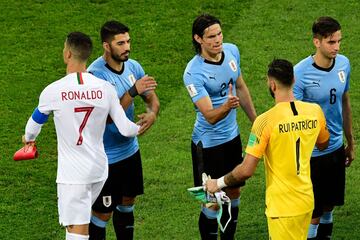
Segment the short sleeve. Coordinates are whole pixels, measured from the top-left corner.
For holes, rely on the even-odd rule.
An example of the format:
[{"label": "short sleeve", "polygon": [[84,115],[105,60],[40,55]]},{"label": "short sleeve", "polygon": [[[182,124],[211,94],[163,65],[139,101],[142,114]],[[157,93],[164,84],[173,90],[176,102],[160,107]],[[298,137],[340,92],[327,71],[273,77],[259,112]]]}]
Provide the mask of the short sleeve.
[{"label": "short sleeve", "polygon": [[205,83],[205,77],[202,75],[198,73],[192,73],[185,71],[184,78],[184,83],[187,90],[191,98],[193,103],[194,103],[201,99],[201,98],[209,96],[208,92],[206,90],[204,85]]},{"label": "short sleeve", "polygon": [[329,138],[330,136],[329,132],[327,128],[326,121],[326,119],[322,110],[320,106],[316,106],[318,107],[318,115],[320,130],[317,140],[317,143],[322,143],[326,142]]},{"label": "short sleeve", "polygon": [[345,90],[343,91],[347,92],[349,90],[350,86],[350,77],[351,67],[349,62],[348,61],[348,66],[346,74],[346,81]]},{"label": "short sleeve", "polygon": [[253,155],[254,157],[261,158],[265,152],[266,149],[269,141],[270,136],[270,132],[266,122],[266,117],[262,116],[259,116],[255,121],[252,127],[249,137],[246,149],[246,153]]},{"label": "short sleeve", "polygon": [[302,81],[302,77],[298,69],[295,65],[294,71],[294,75],[295,81],[294,85],[293,90],[294,97],[298,100],[303,100],[304,94],[304,87]]}]

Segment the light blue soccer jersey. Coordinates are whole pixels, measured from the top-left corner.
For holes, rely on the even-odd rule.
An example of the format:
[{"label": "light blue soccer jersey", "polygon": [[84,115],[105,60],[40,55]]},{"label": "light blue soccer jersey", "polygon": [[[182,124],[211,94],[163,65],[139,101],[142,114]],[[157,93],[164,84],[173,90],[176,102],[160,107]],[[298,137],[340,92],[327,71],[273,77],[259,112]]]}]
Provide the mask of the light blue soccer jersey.
[{"label": "light blue soccer jersey", "polygon": [[[115,88],[119,98],[120,98],[132,87],[136,80],[142,78],[145,74],[141,66],[137,61],[130,59],[128,61],[124,62],[123,69],[119,72],[111,68],[102,57],[98,57],[88,68],[88,71],[97,77],[105,80],[111,83]],[[138,151],[139,147],[138,142],[136,137],[130,138],[122,136],[113,122],[106,125],[104,136],[104,147],[110,164],[126,159]],[[134,103],[132,103],[125,112],[127,117],[134,122]]]},{"label": "light blue soccer jersey", "polygon": [[[186,87],[193,102],[193,104],[204,97],[209,96],[214,108],[218,108],[228,99],[229,83],[232,83],[233,87],[233,95],[236,95],[236,80],[241,75],[240,62],[240,54],[238,49],[235,45],[227,43],[223,43],[223,52],[221,62],[210,62],[206,60],[198,54],[188,63],[183,76],[185,87]],[[194,104],[196,113],[196,120],[192,136],[192,140],[196,145],[200,140],[204,148],[212,147],[222,144],[231,140],[239,134],[239,131],[236,119],[236,109],[232,109],[225,118],[214,124],[210,124],[199,110]]]},{"label": "light blue soccer jersey", "polygon": [[342,146],[343,142],[343,129],[342,106],[342,96],[349,90],[350,72],[350,64],[348,58],[342,55],[338,54],[330,68],[326,69],[320,67],[315,64],[312,55],[306,58],[294,66],[295,82],[294,89],[293,89],[296,99],[319,104],[324,112],[330,134],[330,140],[328,148],[323,151],[319,151],[316,147],[313,152],[314,157],[330,153]]}]

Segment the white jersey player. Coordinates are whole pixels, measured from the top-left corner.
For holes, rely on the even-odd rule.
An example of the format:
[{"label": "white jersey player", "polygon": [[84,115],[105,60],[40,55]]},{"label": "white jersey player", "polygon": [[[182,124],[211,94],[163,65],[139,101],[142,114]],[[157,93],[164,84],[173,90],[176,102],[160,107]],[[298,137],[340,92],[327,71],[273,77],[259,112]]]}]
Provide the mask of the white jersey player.
[{"label": "white jersey player", "polygon": [[67,76],[47,86],[40,95],[39,104],[28,121],[25,130],[25,140],[28,146],[33,143],[40,132],[42,124],[47,120],[50,113],[54,113],[54,121],[56,129],[58,146],[58,166],[57,175],[59,218],[60,224],[67,227],[66,239],[88,239],[88,226],[91,215],[91,207],[100,192],[108,173],[108,165],[103,143],[103,136],[108,115],[112,118],[121,134],[128,137],[136,136],[139,130],[139,126],[130,121],[126,116],[124,111],[118,101],[117,93],[111,84],[85,72],[86,68],[86,61],[91,53],[92,45],[90,38],[83,33],[75,32],[69,34],[65,42],[64,53],[64,61],[67,65]]}]

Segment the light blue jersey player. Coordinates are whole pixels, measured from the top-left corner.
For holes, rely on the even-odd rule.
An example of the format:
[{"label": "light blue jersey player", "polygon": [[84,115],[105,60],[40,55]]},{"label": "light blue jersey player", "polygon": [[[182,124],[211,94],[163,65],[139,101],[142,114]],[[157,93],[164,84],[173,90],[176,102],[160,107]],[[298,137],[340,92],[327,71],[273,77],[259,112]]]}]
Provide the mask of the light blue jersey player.
[{"label": "light blue jersey player", "polygon": [[[316,53],[299,62],[294,68],[295,79],[294,92],[295,97],[300,100],[319,104],[324,112],[330,134],[330,140],[328,148],[321,152],[316,148],[314,149],[311,160],[311,174],[315,203],[315,207],[313,211],[311,224],[308,233],[308,239],[330,239],[332,234],[333,222],[333,212],[334,206],[340,206],[344,204],[345,190],[345,166],[349,166],[354,159],[354,140],[352,126],[352,116],[351,112],[349,91],[350,79],[350,65],[349,61],[345,56],[338,54],[342,37],[341,31],[341,27],[338,21],[330,17],[320,17],[314,23],[312,27],[313,37],[313,42],[316,49]],[[343,133],[345,134],[346,140],[346,146],[344,146]]]},{"label": "light blue jersey player", "polygon": [[343,145],[343,131],[342,102],[344,93],[347,93],[349,89],[350,73],[350,64],[348,58],[342,55],[338,54],[329,68],[323,68],[317,65],[314,61],[313,56],[310,56],[304,59],[294,67],[294,71],[296,79],[294,87],[294,95],[299,100],[316,103],[320,105],[327,119],[327,126],[331,135],[329,145],[327,149],[320,151],[316,148],[314,150],[312,156],[318,156],[333,152]]},{"label": "light blue jersey player", "polygon": [[[117,133],[116,127],[109,118],[104,135],[104,146],[109,162],[109,175],[99,196],[92,207],[93,213],[89,227],[90,240],[106,239],[106,225],[112,216],[113,224],[117,239],[123,239],[128,240],[133,239],[134,227],[134,204],[136,196],[143,194],[144,191],[141,159],[138,142],[136,137],[132,138],[125,137]],[[146,112],[137,116],[139,119],[138,123],[141,127],[139,134],[143,133],[149,129],[155,121],[159,110],[159,101],[154,91],[157,85],[153,78],[145,74],[143,69],[137,61],[129,59],[130,49],[130,43],[129,28],[123,24],[116,21],[108,21],[101,27],[101,37],[103,44],[104,54],[93,62],[87,70],[96,76],[109,82],[114,86],[120,100],[119,104],[124,108],[126,115],[129,119],[134,120],[134,103],[133,101],[136,96],[141,96],[146,105]]]},{"label": "light blue jersey player", "polygon": [[[230,171],[238,164],[242,162],[242,146],[236,119],[236,109],[241,105],[249,119],[253,122],[257,116],[247,87],[242,77],[240,66],[240,56],[238,48],[232,44],[222,42],[223,38],[220,22],[216,17],[204,14],[197,17],[193,23],[192,36],[196,54],[188,64],[184,72],[183,78],[185,86],[194,105],[196,114],[196,120],[193,132],[191,146],[193,166],[194,186],[202,185],[202,172],[208,174],[214,178],[220,177]],[[216,208],[208,207],[204,205],[201,210],[199,221],[199,230],[202,239],[217,239],[218,233],[218,228],[216,217],[218,213]],[[232,218],[224,232],[221,232],[221,239],[234,239],[240,200],[240,186],[244,185],[244,182],[236,186],[223,189],[231,200],[231,212]],[[224,227],[229,217],[226,212],[222,218],[221,223]]]},{"label": "light blue jersey player", "polygon": [[[94,61],[88,68],[88,71],[97,77],[105,80],[111,83],[116,89],[119,99],[134,85],[136,80],[140,79],[145,76],[144,70],[137,61],[130,59],[123,63],[123,68],[121,71],[117,71],[108,65],[102,56]],[[137,137],[128,138],[121,135],[118,131],[115,124],[112,122],[107,124],[104,135],[104,145],[109,164],[111,164],[125,159],[131,156],[140,149],[139,148]],[[125,111],[126,115],[130,120],[134,121],[134,103],[132,102]]]},{"label": "light blue jersey player", "polygon": [[[205,97],[209,97],[214,108],[218,108],[226,102],[229,94],[236,95],[236,80],[241,76],[240,61],[240,55],[238,49],[235,45],[227,43],[223,43],[223,53],[219,62],[214,63],[205,59],[200,55],[195,55],[191,61],[188,64],[184,74],[184,83],[194,104],[195,102]],[[193,143],[198,144],[201,140],[203,148],[213,147],[229,141],[239,135],[239,130],[236,121],[236,108],[232,108],[226,116],[215,124],[210,123],[195,104],[196,120],[192,137]],[[233,87],[231,93],[229,93],[230,89],[229,86],[231,83]]]}]

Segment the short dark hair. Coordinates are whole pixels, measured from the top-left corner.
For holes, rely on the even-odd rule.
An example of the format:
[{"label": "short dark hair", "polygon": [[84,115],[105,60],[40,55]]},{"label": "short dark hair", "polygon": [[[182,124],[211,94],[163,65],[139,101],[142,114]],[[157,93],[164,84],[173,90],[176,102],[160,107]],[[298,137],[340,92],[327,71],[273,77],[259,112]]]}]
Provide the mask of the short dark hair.
[{"label": "short dark hair", "polygon": [[67,35],[66,42],[67,45],[70,49],[76,58],[81,61],[86,62],[91,54],[93,46],[92,43],[91,38],[87,35],[81,32],[72,32]]},{"label": "short dark hair", "polygon": [[321,17],[320,17],[314,22],[312,27],[313,37],[321,39],[322,38],[326,38],[334,33],[339,30],[341,30],[341,26],[338,21],[331,17],[325,16]]},{"label": "short dark hair", "polygon": [[112,20],[105,23],[104,24],[101,28],[100,34],[101,36],[101,41],[104,42],[109,42],[113,39],[115,35],[119,34],[123,34],[128,32],[131,30],[127,26],[117,21],[113,20]]},{"label": "short dark hair", "polygon": [[293,83],[294,76],[293,67],[292,63],[286,60],[282,59],[274,59],[268,66],[268,76],[274,78],[282,84],[282,85],[290,87]]},{"label": "short dark hair", "polygon": [[199,37],[203,37],[205,29],[212,25],[217,24],[221,25],[220,20],[215,17],[208,14],[201,14],[194,20],[192,28],[192,40],[196,53],[198,53],[198,55],[201,51],[201,46],[194,38],[195,34],[199,36]]}]

